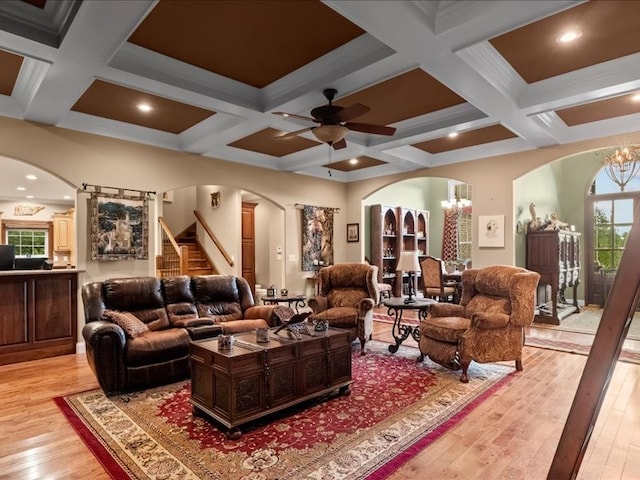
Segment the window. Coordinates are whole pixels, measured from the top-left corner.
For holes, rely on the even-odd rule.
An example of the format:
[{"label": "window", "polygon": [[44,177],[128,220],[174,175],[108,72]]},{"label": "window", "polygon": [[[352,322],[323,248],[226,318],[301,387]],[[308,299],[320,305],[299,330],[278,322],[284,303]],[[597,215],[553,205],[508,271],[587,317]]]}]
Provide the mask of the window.
[{"label": "window", "polygon": [[50,222],[30,222],[26,221],[22,222],[8,221],[3,222],[4,242],[10,245],[15,245],[16,258],[37,257],[48,258],[50,255],[50,239],[52,234]]},{"label": "window", "polygon": [[620,262],[621,256],[633,222],[633,199],[616,199],[598,200],[594,202],[594,231],[593,235],[594,241],[594,258],[596,269],[602,268],[606,270],[616,270]]}]

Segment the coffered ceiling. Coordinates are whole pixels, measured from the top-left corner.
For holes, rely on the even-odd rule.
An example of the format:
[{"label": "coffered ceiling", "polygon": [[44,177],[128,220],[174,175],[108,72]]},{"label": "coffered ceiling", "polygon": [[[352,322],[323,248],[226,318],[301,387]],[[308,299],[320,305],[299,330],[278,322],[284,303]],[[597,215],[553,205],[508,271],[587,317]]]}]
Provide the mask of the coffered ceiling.
[{"label": "coffered ceiling", "polygon": [[[346,182],[611,135],[623,136],[640,127],[640,103],[632,98],[640,89],[640,1],[493,1],[273,0],[215,1],[3,0],[0,4],[0,115],[110,136],[231,161]],[[358,102],[372,109],[352,121],[396,127],[394,136],[348,132],[345,148],[333,150],[308,131],[284,140],[277,135],[319,125],[304,119],[313,108],[327,103],[322,89],[337,88],[336,105],[347,107]],[[579,29],[581,36],[572,43],[559,43],[558,36],[571,27]],[[144,113],[135,106],[146,102],[152,110]],[[294,113],[288,118],[273,112]]]}]

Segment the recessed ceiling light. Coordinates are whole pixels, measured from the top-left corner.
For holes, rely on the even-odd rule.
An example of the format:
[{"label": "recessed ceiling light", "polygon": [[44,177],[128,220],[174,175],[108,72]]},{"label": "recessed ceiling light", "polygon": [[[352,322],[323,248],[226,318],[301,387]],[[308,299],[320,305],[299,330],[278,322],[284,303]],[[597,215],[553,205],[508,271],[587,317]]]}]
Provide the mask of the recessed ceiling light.
[{"label": "recessed ceiling light", "polygon": [[141,111],[146,113],[151,111],[153,110],[152,106],[146,103],[141,103],[137,105],[137,108]]},{"label": "recessed ceiling light", "polygon": [[15,190],[22,191],[26,191],[26,188],[21,186],[19,186],[15,188],[17,189]]},{"label": "recessed ceiling light", "polygon": [[27,195],[26,198],[28,199],[32,199],[35,197],[32,195]]},{"label": "recessed ceiling light", "polygon": [[454,138],[458,136],[458,133],[456,132],[452,132],[448,134],[449,139],[450,138]]},{"label": "recessed ceiling light", "polygon": [[64,195],[63,198],[67,200],[71,199],[71,196],[67,195]]},{"label": "recessed ceiling light", "polygon": [[349,160],[349,163],[354,165],[358,163],[358,159],[357,158],[353,158]]},{"label": "recessed ceiling light", "polygon": [[581,37],[584,33],[579,29],[574,29],[576,28],[565,31],[554,38],[557,43],[569,43],[574,41]]},{"label": "recessed ceiling light", "polygon": [[25,178],[29,180],[37,180],[38,177],[35,175],[31,174],[27,174],[26,176],[25,174]]}]

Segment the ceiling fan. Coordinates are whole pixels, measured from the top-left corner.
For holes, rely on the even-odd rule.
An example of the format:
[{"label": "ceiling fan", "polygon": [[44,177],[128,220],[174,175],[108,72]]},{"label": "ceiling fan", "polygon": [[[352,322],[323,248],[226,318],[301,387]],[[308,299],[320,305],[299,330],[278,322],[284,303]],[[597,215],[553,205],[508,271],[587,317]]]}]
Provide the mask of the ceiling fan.
[{"label": "ceiling fan", "polygon": [[367,106],[357,103],[348,107],[343,107],[331,104],[338,92],[333,88],[327,88],[322,91],[328,101],[328,105],[319,106],[310,111],[312,118],[284,112],[274,112],[276,115],[319,123],[319,126],[313,126],[292,132],[279,135],[276,138],[289,138],[310,131],[319,140],[331,146],[336,150],[347,147],[345,137],[349,130],[380,135],[394,135],[396,128],[387,126],[353,122],[351,120],[363,115],[372,110]]}]

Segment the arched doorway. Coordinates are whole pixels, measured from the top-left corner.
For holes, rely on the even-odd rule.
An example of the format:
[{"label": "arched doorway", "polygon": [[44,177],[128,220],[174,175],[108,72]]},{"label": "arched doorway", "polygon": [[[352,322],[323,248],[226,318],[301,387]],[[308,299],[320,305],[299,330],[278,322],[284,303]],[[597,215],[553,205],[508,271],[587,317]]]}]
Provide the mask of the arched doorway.
[{"label": "arched doorway", "polygon": [[12,158],[0,155],[0,166],[4,174],[0,177],[0,244],[10,244],[15,246],[16,268],[21,269],[40,268],[45,260],[55,266],[77,265],[77,255],[75,225],[75,212],[76,192],[74,188],[57,177],[42,169]]},{"label": "arched doorway", "polygon": [[[379,268],[379,281],[391,284],[395,295],[400,296],[406,287],[407,277],[402,284],[396,277],[396,258],[401,250],[417,250],[419,261],[428,255],[443,259],[453,267],[463,268],[471,262],[472,241],[471,186],[448,178],[434,177],[419,177],[397,182],[379,189],[362,200],[364,219],[364,254],[366,259]],[[418,272],[416,283],[419,291],[421,283]]]},{"label": "arched doorway", "polygon": [[[178,235],[195,223],[202,245],[220,273],[241,276],[245,259],[242,254],[243,230],[243,204],[253,204],[253,228],[256,234],[254,262],[255,283],[266,289],[271,284],[281,286],[286,285],[285,263],[282,252],[285,248],[285,218],[284,209],[269,199],[236,187],[215,185],[197,185],[176,189],[165,195],[161,215],[174,235]],[[202,218],[233,259],[233,265],[229,265],[215,246],[196,222],[194,211],[200,212]],[[216,194],[216,205],[212,203],[212,194]]]}]

